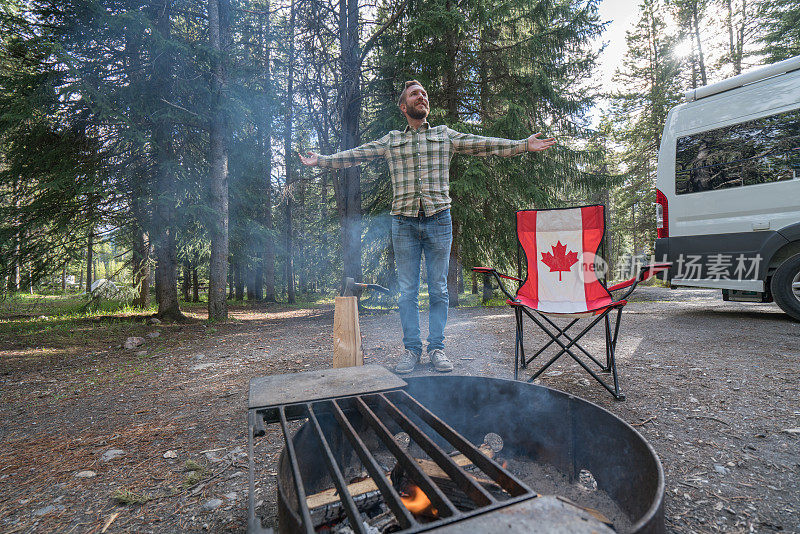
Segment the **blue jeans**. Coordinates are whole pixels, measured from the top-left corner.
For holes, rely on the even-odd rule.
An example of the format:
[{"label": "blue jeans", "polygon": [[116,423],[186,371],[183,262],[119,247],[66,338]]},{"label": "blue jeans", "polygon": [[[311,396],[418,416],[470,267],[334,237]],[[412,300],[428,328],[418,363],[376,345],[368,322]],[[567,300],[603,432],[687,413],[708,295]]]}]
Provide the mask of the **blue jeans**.
[{"label": "blue jeans", "polygon": [[392,216],[392,240],[400,292],[399,309],[403,333],[403,346],[417,354],[422,354],[422,344],[420,336],[418,295],[420,284],[421,256],[425,255],[430,304],[429,311],[429,321],[428,352],[444,348],[444,329],[447,319],[449,299],[447,285],[447,277],[452,239],[452,222],[449,208],[429,217],[407,217],[399,215]]}]

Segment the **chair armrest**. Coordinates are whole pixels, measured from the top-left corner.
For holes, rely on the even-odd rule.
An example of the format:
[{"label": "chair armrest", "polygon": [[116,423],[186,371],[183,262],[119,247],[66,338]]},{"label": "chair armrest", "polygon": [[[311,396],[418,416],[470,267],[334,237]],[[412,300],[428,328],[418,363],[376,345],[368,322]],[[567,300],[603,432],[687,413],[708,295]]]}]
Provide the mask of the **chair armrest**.
[{"label": "chair armrest", "polygon": [[497,272],[494,268],[488,267],[481,267],[477,266],[472,268],[473,271],[478,273],[485,274],[495,274],[501,278],[517,281],[518,282],[522,282],[523,280],[517,277],[512,276]]},{"label": "chair armrest", "polygon": [[607,288],[609,292],[611,292],[629,287],[631,285],[638,279],[634,278],[631,278],[631,279],[615,284]]},{"label": "chair armrest", "polygon": [[663,262],[661,263],[655,263],[643,266],[642,267],[639,276],[639,282],[644,281],[659,273],[669,269],[672,265],[672,262]]},{"label": "chair armrest", "polygon": [[513,295],[507,290],[502,281],[501,278],[512,280],[519,282],[521,282],[521,279],[500,273],[493,268],[489,267],[484,267],[479,266],[471,268],[473,271],[478,273],[485,274],[489,274],[494,276],[498,283],[498,285],[502,292],[511,300],[515,300],[515,296]]}]

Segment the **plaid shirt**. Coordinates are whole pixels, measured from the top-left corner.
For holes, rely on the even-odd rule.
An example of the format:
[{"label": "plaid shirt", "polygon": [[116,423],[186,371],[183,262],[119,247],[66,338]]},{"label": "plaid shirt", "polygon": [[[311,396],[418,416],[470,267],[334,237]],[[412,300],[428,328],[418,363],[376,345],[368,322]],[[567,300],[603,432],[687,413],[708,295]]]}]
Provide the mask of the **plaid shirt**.
[{"label": "plaid shirt", "polygon": [[349,150],[339,152],[329,156],[319,156],[318,165],[327,168],[341,168],[348,167],[380,157],[385,157],[389,165],[393,191],[392,214],[413,217],[423,214],[429,216],[449,208],[451,204],[449,193],[449,169],[452,156],[457,153],[485,156],[492,155],[511,156],[527,152],[527,139],[518,141],[460,133],[445,126],[430,127],[425,121],[417,131],[408,127],[403,131],[392,131],[379,139]]}]

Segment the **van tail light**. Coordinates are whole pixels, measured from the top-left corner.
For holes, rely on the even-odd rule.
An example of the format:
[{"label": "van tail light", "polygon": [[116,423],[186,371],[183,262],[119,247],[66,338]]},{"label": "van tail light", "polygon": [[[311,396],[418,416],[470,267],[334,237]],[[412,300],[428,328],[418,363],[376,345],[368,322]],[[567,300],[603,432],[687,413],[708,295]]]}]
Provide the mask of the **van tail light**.
[{"label": "van tail light", "polygon": [[657,238],[669,238],[668,202],[666,196],[658,189],[656,189],[656,218]]}]

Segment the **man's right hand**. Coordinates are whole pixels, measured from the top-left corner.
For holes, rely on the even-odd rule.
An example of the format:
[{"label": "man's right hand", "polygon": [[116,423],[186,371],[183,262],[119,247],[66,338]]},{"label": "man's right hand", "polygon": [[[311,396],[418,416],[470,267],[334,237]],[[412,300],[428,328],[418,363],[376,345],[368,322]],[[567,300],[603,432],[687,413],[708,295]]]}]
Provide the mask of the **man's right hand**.
[{"label": "man's right hand", "polygon": [[300,159],[303,165],[310,166],[317,166],[319,160],[318,155],[314,153],[309,151],[306,156],[299,154]]}]

